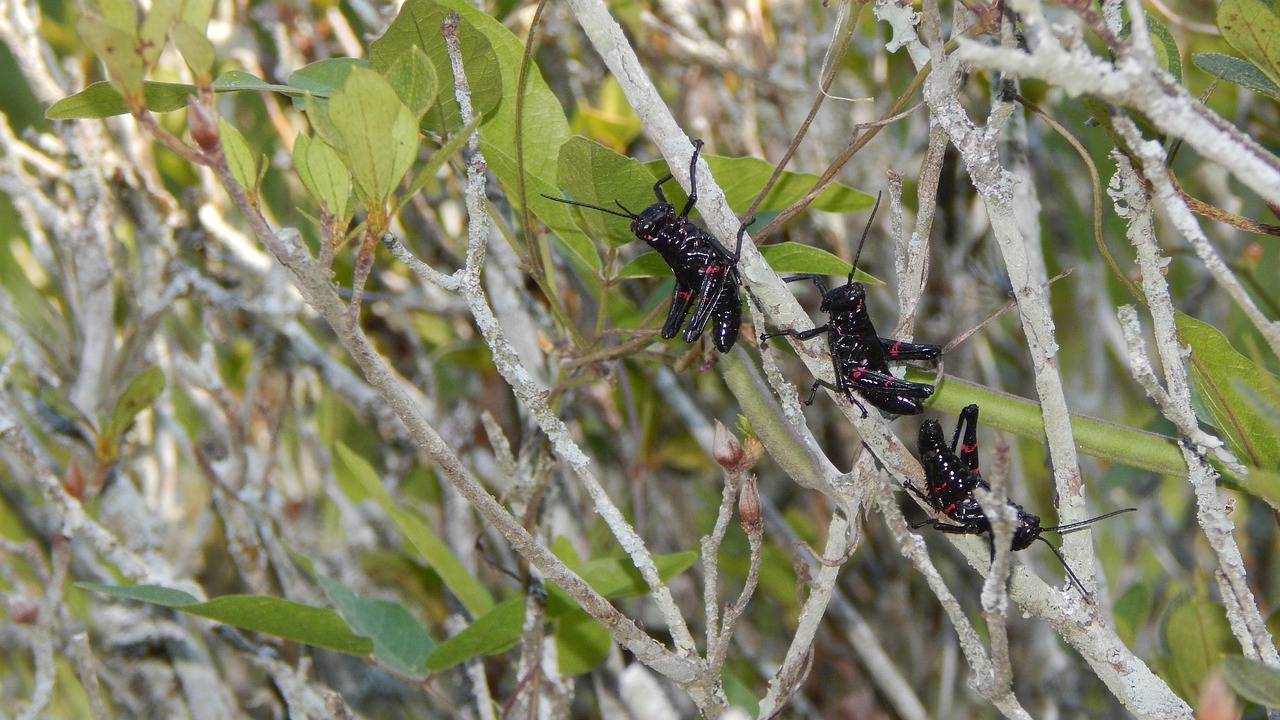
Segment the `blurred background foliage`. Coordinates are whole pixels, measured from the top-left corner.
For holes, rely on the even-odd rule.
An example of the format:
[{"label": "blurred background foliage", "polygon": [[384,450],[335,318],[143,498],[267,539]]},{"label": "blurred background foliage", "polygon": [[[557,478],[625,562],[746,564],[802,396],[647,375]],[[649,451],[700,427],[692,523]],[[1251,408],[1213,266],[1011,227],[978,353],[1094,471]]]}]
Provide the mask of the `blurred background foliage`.
[{"label": "blurred background foliage", "polygon": [[[9,0],[0,76],[9,77],[0,105],[7,131],[0,198],[1,278],[7,414],[31,438],[34,461],[6,443],[0,485],[3,695],[15,702],[33,696],[39,624],[53,627],[57,678],[46,717],[88,717],[97,691],[117,717],[275,717],[297,709],[279,670],[257,655],[310,663],[310,675],[364,717],[471,717],[464,671],[431,652],[470,621],[478,644],[448,658],[490,653],[479,665],[500,703],[521,684],[514,651],[524,568],[504,541],[466,508],[356,373],[330,332],[304,307],[209,177],[152,141],[133,119],[48,120],[49,88],[34,88],[14,58],[19,40],[55,61],[66,96],[107,77],[78,34],[79,4],[42,1],[35,34],[17,33]],[[594,462],[600,478],[657,556],[686,615],[700,618],[700,574],[691,554],[714,523],[723,478],[708,449],[709,421],[740,429],[739,412],[706,346],[659,341],[616,349],[661,322],[672,281],[622,269],[642,251],[614,221],[530,205],[541,221],[525,227],[506,151],[520,132],[528,152],[556,157],[556,123],[614,152],[647,162],[656,157],[635,115],[561,2],[546,6],[532,59],[564,117],[536,116],[509,127],[492,119],[512,111],[520,53],[535,7],[503,0],[479,8],[506,29],[506,45],[478,29],[492,44],[485,69],[469,67],[491,171],[491,219],[507,241],[493,246],[485,286],[518,345]],[[663,626],[616,543],[498,375],[464,304],[377,250],[359,321],[388,361],[419,393],[424,412],[494,494],[507,498],[514,471],[540,479],[548,542],[654,633]],[[717,158],[781,158],[813,98],[838,11],[813,2],[620,2],[611,6],[682,126]],[[1226,654],[1238,654],[1213,582],[1214,560],[1197,527],[1193,495],[1184,478],[1144,470],[1140,448],[1130,463],[1080,458],[1092,510],[1140,507],[1092,531],[1120,635],[1194,706]],[[1040,202],[1047,275],[1074,270],[1051,289],[1070,410],[1130,428],[1173,433],[1131,377],[1114,307],[1134,301],[1105,266],[1093,239],[1090,177],[1075,149],[1034,114],[1022,119]],[[1223,489],[1259,605],[1270,613],[1277,602],[1278,358],[1171,227],[1159,225],[1175,307],[1219,330],[1257,383],[1231,392],[1260,418],[1245,433],[1262,447],[1247,491],[1229,477]],[[946,618],[874,516],[838,585],[842,600],[871,623],[889,656],[934,717],[987,717],[995,712],[965,685],[966,669]],[[730,699],[751,708],[786,648],[804,590],[798,541],[820,544],[833,509],[821,495],[798,487],[767,456],[756,467],[768,519],[759,592],[743,620],[725,672]],[[296,87],[293,73],[323,58],[365,57],[397,9],[362,3],[215,3],[209,28],[218,74],[237,69],[273,84]],[[978,199],[956,155],[946,154],[930,246],[930,276],[914,337],[943,344],[1005,304],[1010,289]],[[840,172],[834,198],[764,241],[816,247],[846,261],[888,170],[904,174],[906,227],[911,228],[930,119],[922,108],[887,126]],[[267,218],[299,229],[315,252],[324,245],[318,202],[297,179],[292,152],[297,132],[310,130],[298,102],[281,92],[223,92],[216,105],[262,170],[255,191]],[[864,13],[823,108],[788,170],[819,174],[845,146],[857,124],[875,121],[916,74],[903,55],[885,53],[886,29]],[[1276,94],[1213,77],[1198,54],[1246,55],[1223,37],[1207,5],[1177,1],[1147,7],[1188,90],[1273,152],[1280,143]],[[436,160],[391,226],[418,256],[445,271],[461,266],[465,245],[462,156],[440,150],[459,125],[426,115],[415,171]],[[1083,663],[1041,623],[1013,618],[1010,626],[1017,694],[1036,716],[1120,715],[1121,709]],[[35,468],[42,467],[160,578],[203,597],[134,593],[145,605],[67,585],[57,620],[32,621],[62,552],[72,560],[57,581],[119,585],[129,574],[78,540],[65,548]],[[617,716],[628,657],[574,607],[550,604],[568,711],[578,717]],[[895,717],[852,645],[857,642],[833,615],[789,717]],[[1020,324],[1006,313],[946,355],[945,373],[1026,399],[1036,395]],[[1268,318],[1280,318],[1280,241],[1204,220],[1203,229]],[[984,453],[1007,448],[1013,498],[1054,523],[1046,450],[1027,426],[982,431]],[[565,169],[529,191],[585,193],[643,208],[662,162],[623,167],[607,158],[566,182]],[[1234,214],[1274,224],[1275,213],[1211,162],[1182,149],[1171,164],[1187,193]],[[1113,143],[1083,103],[1042,82],[1026,82],[1020,92],[1072,132],[1108,181]],[[885,335],[895,322],[893,252],[886,212],[878,219],[859,266],[889,286],[869,288],[872,315]],[[826,397],[805,414],[836,466],[848,468],[859,441]],[[977,618],[980,579],[939,536],[927,540],[948,583]],[[721,550],[722,583],[736,588],[746,573],[746,537],[734,526]],[[1103,203],[1103,239],[1126,273],[1134,268],[1123,222]],[[988,114],[991,79],[975,73],[960,92],[973,118]],[[88,693],[72,635],[87,631],[102,688]],[[146,79],[192,83],[190,71],[170,48]],[[332,263],[338,287],[350,289],[358,253],[340,246]],[[811,381],[789,350],[771,350],[800,389]],[[1046,552],[1019,557],[1048,579],[1062,576]],[[297,605],[263,606],[265,597],[334,610],[302,623]],[[258,599],[212,610],[198,600],[231,595]],[[722,186],[747,166],[713,158]],[[158,114],[162,127],[182,135],[186,112]],[[1220,344],[1197,349],[1219,366],[1234,360]],[[920,419],[902,418],[895,426],[911,447]],[[755,359],[760,328],[745,327],[741,343]],[[196,617],[216,618],[263,634],[220,630]],[[755,189],[740,186],[729,201],[744,211]],[[453,96],[447,74],[440,74],[439,108]],[[1221,416],[1202,402],[1200,421],[1213,427]],[[677,691],[668,694],[683,716],[693,711]],[[818,297],[796,288],[816,316]],[[842,274],[828,259],[811,268]]]}]

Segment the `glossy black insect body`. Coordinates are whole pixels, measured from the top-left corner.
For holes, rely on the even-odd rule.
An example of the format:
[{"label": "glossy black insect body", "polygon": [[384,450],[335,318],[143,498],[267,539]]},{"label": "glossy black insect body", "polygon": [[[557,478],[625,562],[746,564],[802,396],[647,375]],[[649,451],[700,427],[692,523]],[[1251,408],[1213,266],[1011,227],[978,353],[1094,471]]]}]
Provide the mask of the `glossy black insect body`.
[{"label": "glossy black insect body", "polygon": [[728,352],[737,340],[741,324],[740,280],[736,268],[743,236],[750,220],[739,229],[735,251],[729,251],[715,237],[687,218],[697,199],[696,162],[703,142],[694,141],[694,151],[690,164],[691,187],[688,201],[679,213],[666,199],[661,187],[674,176],[669,173],[654,184],[656,202],[637,214],[618,203],[621,212],[602,207],[544,195],[551,200],[596,210],[631,220],[631,232],[655,250],[672,270],[675,277],[675,286],[661,334],[666,340],[675,337],[692,308],[693,313],[683,331],[684,342],[696,342],[710,321],[713,329],[713,344],[721,353]]},{"label": "glossy black insect body", "polygon": [[[979,472],[976,425],[979,410],[977,405],[969,405],[962,410],[950,444],[946,443],[940,423],[933,420],[924,421],[919,431],[918,446],[926,483],[924,491],[907,482],[906,487],[932,508],[954,522],[947,523],[933,518],[913,524],[913,528],[929,525],[944,533],[986,535],[990,540],[993,536],[991,524],[973,494],[976,487],[991,489]],[[1055,531],[1061,534],[1077,531],[1094,522],[1136,509],[1126,508],[1083,521],[1064,525],[1045,527],[1038,516],[1027,512],[1019,505],[1006,499],[1017,515],[1011,546],[1014,551],[1026,549],[1036,540],[1044,542],[1061,562],[1073,584],[1086,594],[1083,586],[1057,549],[1041,536],[1045,532]]]},{"label": "glossy black insect body", "polygon": [[[855,280],[852,267],[846,284],[828,290],[819,275],[805,274],[784,277],[783,281],[811,280],[822,294],[821,310],[830,314],[826,324],[804,331],[789,329],[760,335],[762,343],[773,337],[790,336],[803,340],[825,333],[836,376],[835,384],[818,378],[814,383],[805,404],[812,404],[819,387],[827,387],[842,393],[867,416],[867,411],[853,391],[874,406],[886,412],[905,415],[922,413],[924,400],[934,392],[933,385],[908,381],[892,376],[888,362],[903,360],[935,360],[941,355],[941,347],[933,344],[917,344],[879,337],[865,306],[865,287]],[[870,219],[854,260],[854,269],[870,227]]]}]

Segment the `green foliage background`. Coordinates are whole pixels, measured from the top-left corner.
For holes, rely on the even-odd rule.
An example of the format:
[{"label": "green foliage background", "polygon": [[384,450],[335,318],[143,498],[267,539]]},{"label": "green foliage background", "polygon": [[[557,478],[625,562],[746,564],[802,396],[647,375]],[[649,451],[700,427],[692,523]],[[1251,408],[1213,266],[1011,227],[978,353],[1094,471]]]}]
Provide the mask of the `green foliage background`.
[{"label": "green foliage background", "polygon": [[[711,420],[741,428],[726,376],[759,365],[758,327],[746,327],[735,358],[655,337],[671,284],[662,265],[634,245],[625,220],[556,203],[541,195],[641,209],[666,168],[565,7],[548,5],[524,88],[519,77],[532,7],[412,0],[401,9],[310,3],[288,6],[154,2],[143,23],[128,0],[105,0],[91,7],[45,2],[34,35],[13,32],[17,9],[5,6],[0,184],[0,309],[6,431],[0,479],[0,586],[5,602],[0,669],[6,698],[51,697],[46,717],[98,715],[95,693],[120,717],[307,714],[307,693],[282,689],[291,666],[366,717],[459,717],[471,701],[465,666],[479,662],[499,703],[523,686],[517,662],[529,577],[519,557],[463,503],[363,379],[208,175],[159,145],[129,110],[149,107],[161,130],[190,141],[189,99],[216,92],[217,132],[237,184],[276,226],[296,227],[315,254],[331,252],[335,283],[347,294],[372,263],[358,320],[471,470],[516,511],[544,502],[528,523],[560,559],[646,628],[662,626],[639,575],[511,394],[459,297],[418,279],[359,232],[389,229],[419,257],[445,273],[461,267],[466,250],[463,142],[474,127],[490,171],[491,248],[485,287],[522,354],[696,625],[703,609],[697,551],[714,522],[724,477],[706,447]],[[1040,199],[1048,274],[1075,269],[1051,288],[1060,354],[1092,509],[1140,508],[1093,530],[1106,587],[1099,598],[1127,643],[1191,704],[1236,646],[1211,577],[1216,565],[1197,528],[1195,504],[1172,430],[1131,377],[1114,307],[1131,301],[1094,246],[1088,174],[1070,145],[1033,115],[1023,117]],[[812,3],[687,10],[625,2],[612,7],[683,126],[708,143],[708,164],[736,210],[749,206],[798,126],[815,90],[835,12]],[[1172,229],[1160,228],[1182,341],[1189,346],[1200,422],[1225,440],[1250,473],[1224,476],[1222,487],[1260,606],[1270,612],[1280,600],[1276,528],[1280,495],[1280,362]],[[969,689],[945,615],[874,516],[837,590],[876,629],[889,657],[932,713],[959,718],[995,714]],[[1054,522],[1042,427],[1020,326],[1012,314],[1000,317],[948,354],[931,417],[981,402],[985,453],[1003,447],[1015,499]],[[1175,4],[1199,26],[1149,21],[1168,68],[1213,109],[1275,152],[1280,49],[1239,29],[1280,23],[1261,0],[1228,0],[1215,19]],[[819,544],[834,508],[791,480],[781,457],[755,466],[768,517],[759,585],[723,674],[729,700],[752,709],[785,650],[799,610],[796,539]],[[929,126],[923,109],[887,126],[803,216],[769,239],[764,255],[779,271],[844,275],[868,208],[889,170],[904,173],[908,227]],[[915,337],[942,344],[1004,305],[1009,290],[979,202],[955,156],[947,155],[930,251],[931,273]],[[882,27],[859,24],[829,100],[787,172],[756,212],[761,226],[803,195],[855,129],[887,108],[915,74],[902,56],[885,54]],[[547,587],[545,629],[557,650],[563,712],[599,718],[613,705],[627,657],[565,592]],[[1120,708],[1084,663],[1037,622],[1012,620],[1015,690],[1027,707],[1113,716]],[[812,672],[788,711],[809,718],[894,712],[852,647],[859,641],[833,618],[816,644]],[[1203,221],[1211,240],[1269,318],[1280,318],[1280,241]],[[1186,192],[1244,217],[1275,221],[1271,209],[1191,152],[1179,151],[1172,164]],[[1027,82],[1022,92],[1069,129],[1108,178],[1112,143],[1085,106],[1043,83]],[[873,317],[886,334],[895,319],[893,243],[881,218],[859,266],[889,286],[869,286]],[[464,128],[438,23],[452,10],[461,14],[460,43],[478,122]],[[859,441],[822,397],[805,416],[833,462],[848,468]],[[100,542],[61,540],[58,486],[134,560],[104,553]],[[928,542],[950,585],[977,618],[980,580],[939,537]],[[1232,659],[1226,666],[1234,688],[1253,704],[1274,700],[1274,674]],[[747,573],[746,536],[734,525],[720,551],[721,583],[733,595]],[[1104,242],[1124,270],[1133,266],[1122,222],[1104,206]],[[960,92],[977,115],[990,106],[989,78],[975,74]],[[787,349],[770,349],[802,392],[811,381]],[[62,87],[39,86],[29,64],[43,52]],[[1046,553],[1020,557],[1046,578],[1061,575]],[[210,688],[199,692],[181,658],[194,658]],[[920,420],[906,417],[894,426],[910,446]],[[682,714],[689,701],[665,686]],[[668,22],[687,26],[673,43]]]}]

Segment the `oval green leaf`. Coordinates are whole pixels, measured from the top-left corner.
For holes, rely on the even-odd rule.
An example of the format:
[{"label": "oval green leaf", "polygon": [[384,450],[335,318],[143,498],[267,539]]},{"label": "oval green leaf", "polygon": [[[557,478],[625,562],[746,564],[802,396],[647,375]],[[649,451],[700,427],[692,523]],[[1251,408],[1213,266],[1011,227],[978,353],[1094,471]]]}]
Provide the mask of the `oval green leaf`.
[{"label": "oval green leaf", "polygon": [[[437,132],[456,130],[463,124],[456,99],[452,70],[441,30],[441,21],[455,9],[431,0],[408,0],[382,36],[370,45],[369,56],[372,69],[386,73],[415,47],[429,60],[438,81],[435,101],[436,109],[422,118],[424,129]],[[502,98],[504,83],[498,60],[488,38],[473,25],[473,16],[464,12],[458,28],[463,67],[471,90],[473,111],[489,116]]]},{"label": "oval green leaf", "polygon": [[212,83],[212,89],[216,92],[255,91],[266,91],[301,97],[305,92],[289,86],[269,83],[247,72],[239,70],[230,70],[219,75]]},{"label": "oval green leaf", "polygon": [[132,379],[116,401],[110,422],[104,432],[110,435],[117,436],[123,433],[136,416],[143,410],[152,406],[160,396],[164,389],[166,380],[163,370],[156,366],[151,366]]},{"label": "oval green leaf", "polygon": [[[557,165],[557,179],[559,186],[565,190],[565,199],[606,208],[613,212],[625,212],[618,203],[634,214],[656,201],[652,189],[655,178],[643,164],[590,139],[575,135],[560,146]],[[589,235],[617,246],[636,241],[636,237],[630,230],[631,219],[588,208],[573,208],[560,204],[567,211],[577,216]]]},{"label": "oval green leaf", "polygon": [[[129,111],[120,92],[109,81],[99,81],[90,85],[80,92],[57,101],[44,113],[47,119],[87,119],[102,118],[125,114]],[[146,82],[143,87],[146,107],[149,111],[161,113],[185,109],[188,96],[193,95],[197,89],[195,85],[176,83]]]},{"label": "oval green leaf", "polygon": [[1210,673],[1219,667],[1223,655],[1240,646],[1234,641],[1224,607],[1207,599],[1184,596],[1182,599],[1173,601],[1162,617],[1161,628],[1161,642],[1170,660],[1168,669],[1173,677],[1168,678],[1176,691],[1188,700],[1198,698],[1204,683]]},{"label": "oval green leaf", "polygon": [[366,204],[381,204],[389,198],[416,156],[418,133],[417,124],[386,79],[372,70],[355,68],[350,71],[344,84],[329,100],[328,117],[334,128],[341,137],[346,156],[358,193]]},{"label": "oval green leaf", "polygon": [[439,644],[426,658],[425,665],[429,671],[436,672],[478,656],[502,652],[512,646],[519,638],[525,617],[524,597],[518,596],[505,601],[479,617],[459,633]]},{"label": "oval green leaf", "polygon": [[293,154],[296,171],[305,188],[334,215],[340,218],[350,217],[351,176],[338,153],[321,139],[299,134],[296,139]]},{"label": "oval green leaf", "polygon": [[[744,208],[750,205],[774,171],[774,166],[766,161],[751,157],[735,158],[703,154],[702,157],[724,192],[729,205],[736,208]],[[819,179],[819,175],[784,171],[758,208],[759,212],[782,209],[805,197]],[[819,210],[842,213],[852,212],[872,207],[875,197],[838,183],[830,183],[809,207]],[[644,164],[655,177],[667,172],[666,161],[658,160]],[[677,206],[687,197],[674,183],[670,186],[669,199]]]},{"label": "oval green leaf", "polygon": [[[790,242],[760,246],[759,251],[777,273],[813,273],[822,275],[847,276],[851,267],[849,263],[827,251],[816,247]],[[883,281],[860,270],[855,275],[855,280],[870,285],[884,285]]]},{"label": "oval green leaf", "polygon": [[1271,709],[1280,709],[1280,671],[1254,660],[1238,655],[1228,655],[1223,660],[1222,669],[1223,677],[1236,693],[1246,700]]},{"label": "oval green leaf", "polygon": [[258,166],[253,153],[243,135],[232,125],[220,117],[218,122],[220,140],[229,170],[239,185],[251,196],[256,195],[258,179]]},{"label": "oval green leaf", "polygon": [[434,69],[429,60],[419,47],[415,45],[392,65],[386,72],[386,78],[402,101],[416,119],[420,119],[435,100],[438,92],[438,80]]},{"label": "oval green leaf", "polygon": [[362,59],[345,57],[324,59],[307,65],[291,73],[288,79],[288,85],[300,95],[307,93],[319,98],[328,98],[345,84],[349,75],[353,70],[370,67],[368,61]]},{"label": "oval green leaf", "polygon": [[214,46],[202,31],[183,21],[175,23],[170,32],[173,43],[196,78],[200,82],[208,82],[216,57]]},{"label": "oval green leaf", "polygon": [[1280,16],[1270,3],[1260,0],[1223,0],[1217,10],[1217,24],[1225,39],[1269,78],[1274,83],[1280,86]]},{"label": "oval green leaf", "polygon": [[425,664],[426,658],[435,647],[435,643],[423,627],[406,608],[395,602],[367,597],[356,593],[337,581],[316,572],[315,576],[324,589],[326,594],[353,632],[372,641],[374,656],[389,667],[411,678],[420,679],[426,677]]},{"label": "oval green leaf", "polygon": [[609,654],[612,644],[612,640],[608,630],[583,610],[576,609],[564,614],[556,622],[555,633],[558,667],[561,673],[567,675],[583,674],[590,671]]},{"label": "oval green leaf", "polygon": [[1193,63],[1206,72],[1227,81],[1268,96],[1276,100],[1280,100],[1280,87],[1253,64],[1243,59],[1216,53],[1199,53],[1192,56]]},{"label": "oval green leaf", "polygon": [[340,616],[332,610],[304,605],[279,598],[262,596],[226,596],[205,602],[200,602],[185,592],[153,585],[117,586],[78,582],[79,587],[127,599],[141,601],[170,608],[232,626],[293,641],[355,655],[368,655],[374,647],[371,641],[352,632]]},{"label": "oval green leaf", "polygon": [[1277,440],[1277,428],[1269,421],[1269,413],[1280,411],[1280,379],[1237,352],[1223,334],[1214,327],[1179,312],[1176,317],[1177,330],[1180,340],[1191,347],[1190,363],[1194,385],[1214,425],[1220,432],[1231,450],[1243,462],[1268,470],[1280,470],[1280,444]]}]

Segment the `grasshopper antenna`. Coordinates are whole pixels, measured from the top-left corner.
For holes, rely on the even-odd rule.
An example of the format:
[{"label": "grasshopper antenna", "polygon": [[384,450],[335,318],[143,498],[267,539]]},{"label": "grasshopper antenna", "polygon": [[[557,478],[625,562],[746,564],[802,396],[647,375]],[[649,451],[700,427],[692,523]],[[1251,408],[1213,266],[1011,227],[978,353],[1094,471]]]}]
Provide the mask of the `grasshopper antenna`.
[{"label": "grasshopper antenna", "polygon": [[603,207],[586,203],[555,197],[543,193],[541,197],[565,204],[592,209],[616,216],[632,220],[636,220],[637,216],[626,208],[620,202],[615,201],[624,212],[619,212]]},{"label": "grasshopper antenna", "polygon": [[856,269],[857,263],[875,217],[882,197],[882,192],[877,194],[876,201],[859,242],[847,281],[848,283],[852,283]]}]

